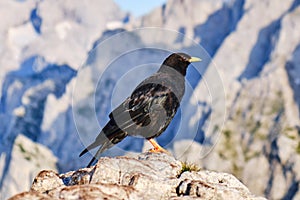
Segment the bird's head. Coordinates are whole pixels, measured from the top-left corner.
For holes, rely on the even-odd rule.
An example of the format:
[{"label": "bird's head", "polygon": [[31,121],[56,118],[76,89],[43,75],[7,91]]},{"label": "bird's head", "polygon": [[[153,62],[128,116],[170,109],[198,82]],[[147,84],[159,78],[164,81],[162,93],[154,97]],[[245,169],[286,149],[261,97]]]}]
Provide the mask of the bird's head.
[{"label": "bird's head", "polygon": [[186,71],[190,63],[194,62],[198,62],[202,60],[201,59],[196,57],[191,57],[190,55],[183,53],[173,53],[165,59],[162,65],[162,68],[170,68],[174,69],[179,72],[183,75],[185,76],[186,75]]}]

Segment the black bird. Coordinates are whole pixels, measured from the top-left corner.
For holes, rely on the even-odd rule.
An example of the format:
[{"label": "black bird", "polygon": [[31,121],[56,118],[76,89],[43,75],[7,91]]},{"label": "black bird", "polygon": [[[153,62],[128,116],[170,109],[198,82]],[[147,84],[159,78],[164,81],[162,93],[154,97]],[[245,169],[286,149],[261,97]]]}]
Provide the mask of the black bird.
[{"label": "black bird", "polygon": [[166,129],[175,115],[185,91],[185,77],[188,66],[191,62],[201,61],[201,59],[194,57],[192,57],[184,53],[173,53],[165,59],[158,71],[140,83],[126,100],[109,114],[109,121],[100,132],[95,141],[80,153],[81,156],[97,146],[101,146],[93,158],[88,165],[88,167],[92,165],[95,160],[99,158],[100,154],[109,148],[123,140],[127,136],[141,136],[145,138],[153,145],[154,149],[149,150],[152,152],[167,152],[162,147],[153,140],[153,138],[157,137],[166,130]]}]

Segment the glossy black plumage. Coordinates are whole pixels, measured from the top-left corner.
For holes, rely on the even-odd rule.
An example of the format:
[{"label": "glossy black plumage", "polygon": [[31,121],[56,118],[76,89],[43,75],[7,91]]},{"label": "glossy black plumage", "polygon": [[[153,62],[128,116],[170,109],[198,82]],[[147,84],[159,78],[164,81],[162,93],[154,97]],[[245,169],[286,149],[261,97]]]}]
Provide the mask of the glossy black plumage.
[{"label": "glossy black plumage", "polygon": [[174,53],[167,57],[157,72],[139,84],[129,97],[120,105],[111,112],[109,116],[110,120],[109,121],[98,135],[94,142],[81,152],[80,157],[91,149],[101,145],[96,154],[88,165],[89,167],[99,157],[101,153],[124,139],[127,135],[134,136],[141,136],[147,139],[158,137],[167,128],[177,111],[185,90],[185,77],[188,66],[191,62],[199,61],[201,60],[183,53]]}]

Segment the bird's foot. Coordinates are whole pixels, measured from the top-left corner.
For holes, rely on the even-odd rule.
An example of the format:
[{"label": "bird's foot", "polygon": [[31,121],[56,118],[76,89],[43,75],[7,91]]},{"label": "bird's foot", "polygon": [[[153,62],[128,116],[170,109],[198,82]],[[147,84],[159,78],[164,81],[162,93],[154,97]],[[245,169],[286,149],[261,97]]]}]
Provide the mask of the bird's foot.
[{"label": "bird's foot", "polygon": [[151,148],[153,149],[149,149],[148,152],[153,153],[165,153],[170,155],[170,151],[169,153],[166,149],[162,148]]},{"label": "bird's foot", "polygon": [[148,152],[153,153],[165,153],[169,155],[171,155],[170,152],[169,152],[165,149],[162,147],[156,142],[152,139],[147,140],[152,144],[154,148],[153,148],[149,150],[148,151]]}]

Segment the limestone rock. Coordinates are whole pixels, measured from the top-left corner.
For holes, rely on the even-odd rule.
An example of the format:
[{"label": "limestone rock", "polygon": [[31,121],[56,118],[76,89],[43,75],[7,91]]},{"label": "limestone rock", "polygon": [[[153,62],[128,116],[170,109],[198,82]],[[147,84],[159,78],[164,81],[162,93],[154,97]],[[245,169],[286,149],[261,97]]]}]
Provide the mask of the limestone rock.
[{"label": "limestone rock", "polygon": [[61,179],[59,177],[57,173],[51,170],[44,170],[40,172],[39,173],[36,178],[35,178],[31,187],[31,190],[34,191],[41,193],[42,193],[46,192],[50,190],[54,187],[58,187],[63,185],[63,183]]},{"label": "limestone rock", "polygon": [[[0,188],[0,199],[6,199],[24,190],[25,189],[29,189],[33,178],[40,170],[45,169],[57,170],[56,165],[57,159],[49,149],[42,145],[34,143],[30,139],[23,135],[19,135],[16,140],[11,153],[11,158],[7,155],[0,157],[0,177],[3,177],[4,181],[2,188]],[[6,169],[4,163],[8,160],[10,160],[10,168]],[[51,181],[54,179],[50,179]]]},{"label": "limestone rock", "polygon": [[204,170],[192,170],[184,167],[183,163],[166,154],[159,154],[146,153],[133,156],[125,156],[113,158],[104,157],[100,159],[96,165],[89,168],[85,168],[59,175],[53,171],[49,170],[41,171],[34,180],[30,191],[19,194],[9,200],[36,199],[130,199],[190,199],[198,197],[202,199],[246,199],[259,200],[264,198],[253,196],[245,185],[244,185],[232,175],[225,173],[221,173]]}]

